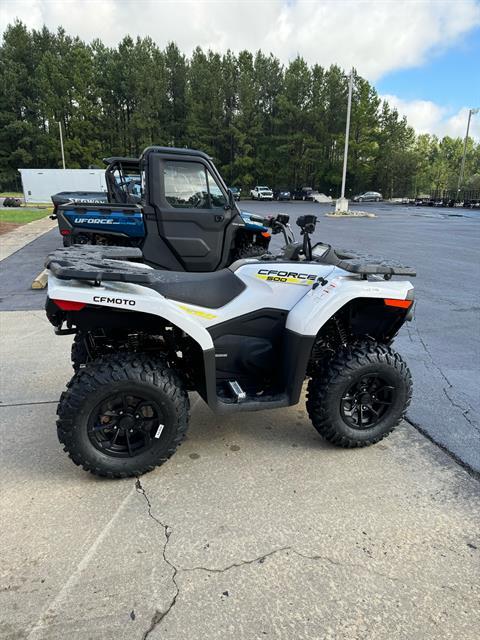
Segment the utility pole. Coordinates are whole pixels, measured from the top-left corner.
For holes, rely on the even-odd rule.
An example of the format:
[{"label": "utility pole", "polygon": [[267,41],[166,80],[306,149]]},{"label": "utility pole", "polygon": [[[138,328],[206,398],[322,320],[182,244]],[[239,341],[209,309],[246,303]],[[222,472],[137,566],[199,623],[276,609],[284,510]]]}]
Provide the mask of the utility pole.
[{"label": "utility pole", "polygon": [[66,169],[65,162],[65,158],[63,140],[63,136],[61,123],[60,121],[58,122],[59,128],[60,139],[61,151],[63,168],[64,170]]},{"label": "utility pole", "polygon": [[457,199],[459,198],[460,192],[463,182],[465,162],[467,145],[468,141],[469,133],[471,118],[472,115],[478,113],[480,109],[476,108],[477,109],[469,109],[467,124],[466,135],[465,135],[463,151],[462,159],[459,177],[457,188]]},{"label": "utility pole", "polygon": [[342,179],[341,197],[337,200],[335,210],[338,211],[348,211],[348,201],[345,197],[346,173],[347,169],[348,153],[349,139],[350,123],[351,109],[353,86],[353,77],[354,71],[352,67],[350,74],[349,81],[346,127],[345,140],[344,153]]}]

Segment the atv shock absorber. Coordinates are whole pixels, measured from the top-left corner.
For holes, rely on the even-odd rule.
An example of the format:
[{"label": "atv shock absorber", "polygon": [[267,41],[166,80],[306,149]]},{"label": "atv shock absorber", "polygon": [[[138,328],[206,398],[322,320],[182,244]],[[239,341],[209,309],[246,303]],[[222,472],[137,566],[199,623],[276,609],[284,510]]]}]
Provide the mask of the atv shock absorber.
[{"label": "atv shock absorber", "polygon": [[348,343],[348,337],[346,331],[344,327],[341,319],[337,317],[334,318],[334,319],[340,341],[343,347],[346,347]]}]

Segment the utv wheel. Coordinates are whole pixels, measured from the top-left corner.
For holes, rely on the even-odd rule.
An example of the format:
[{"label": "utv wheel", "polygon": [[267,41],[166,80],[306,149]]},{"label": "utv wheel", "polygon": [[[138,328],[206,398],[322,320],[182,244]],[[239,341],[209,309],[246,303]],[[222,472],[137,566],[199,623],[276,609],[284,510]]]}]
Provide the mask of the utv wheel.
[{"label": "utv wheel", "polygon": [[256,258],[265,255],[269,251],[264,247],[257,245],[250,244],[242,247],[237,250],[234,255],[233,259],[234,261],[242,259],[251,258]]},{"label": "utv wheel", "polygon": [[408,367],[401,357],[389,347],[372,342],[360,344],[337,354],[329,363],[327,368],[312,377],[308,385],[307,398],[307,411],[315,429],[327,440],[335,445],[348,448],[368,446],[381,440],[395,428],[404,416],[411,399],[411,377]]},{"label": "utv wheel", "polygon": [[164,463],[175,451],[187,431],[189,402],[185,387],[175,372],[167,367],[164,361],[142,356],[129,354],[119,358],[115,356],[94,361],[78,371],[67,386],[67,391],[62,394],[57,411],[58,416],[57,427],[59,440],[74,463],[96,475],[112,478],[123,478],[141,475]]}]

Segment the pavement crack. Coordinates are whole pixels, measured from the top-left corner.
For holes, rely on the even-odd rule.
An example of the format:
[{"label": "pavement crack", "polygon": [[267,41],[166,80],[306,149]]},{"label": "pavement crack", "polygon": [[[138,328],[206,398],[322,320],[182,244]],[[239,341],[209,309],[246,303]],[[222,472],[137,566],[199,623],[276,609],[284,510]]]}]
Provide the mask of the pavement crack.
[{"label": "pavement crack", "polygon": [[310,555],[302,553],[292,547],[291,552],[298,556],[305,559],[322,561],[337,566],[348,568],[362,569],[377,576],[396,582],[403,584],[407,584],[405,582],[398,578],[381,572],[369,566],[357,563],[347,563],[332,559],[331,557],[318,554]]},{"label": "pavement crack", "polygon": [[188,568],[179,569],[181,572],[204,571],[211,573],[224,573],[234,568],[240,567],[253,564],[258,563],[262,564],[266,558],[283,551],[290,550],[293,548],[290,546],[285,546],[273,550],[267,553],[249,560],[244,560],[234,563],[222,568],[208,567],[199,566]]},{"label": "pavement crack", "polygon": [[473,422],[469,416],[470,409],[462,407],[461,405],[454,401],[447,391],[451,390],[455,390],[453,385],[442,369],[435,360],[431,352],[421,334],[416,322],[413,323],[419,340],[424,350],[428,356],[432,364],[446,383],[446,386],[442,387],[442,390],[445,396],[452,406],[459,409],[466,421],[478,431],[478,426]]},{"label": "pavement crack", "polygon": [[449,395],[448,391],[451,387],[443,387],[443,392],[446,397],[449,401],[452,406],[460,410],[462,414],[465,419],[475,430],[479,431],[479,427],[470,419],[469,415],[470,409],[465,409],[460,405],[454,401],[452,397]]},{"label": "pavement crack", "polygon": [[439,365],[438,365],[421,334],[416,322],[413,323],[419,340],[424,350],[427,354],[434,367],[435,367],[447,384],[450,389],[454,386],[452,384]]},{"label": "pavement crack", "polygon": [[232,569],[254,564],[263,564],[265,559],[274,555],[285,551],[289,551],[293,554],[303,559],[314,561],[319,561],[340,567],[347,568],[361,569],[367,572],[386,579],[403,584],[405,584],[401,579],[381,572],[371,567],[364,564],[344,562],[336,560],[326,555],[316,554],[309,555],[301,552],[291,546],[284,546],[273,550],[269,552],[248,560],[244,560],[230,564],[222,568],[198,566],[189,568],[180,568],[179,571],[183,573],[195,571],[204,571],[210,573],[225,573]]},{"label": "pavement crack", "polygon": [[151,502],[139,478],[137,478],[135,484],[136,491],[143,496],[147,504],[148,512],[148,516],[154,520],[159,525],[163,528],[164,536],[165,539],[162,551],[164,561],[172,570],[171,578],[174,588],[174,593],[167,607],[162,611],[157,609],[153,616],[149,627],[142,636],[142,640],[146,640],[149,636],[171,611],[175,605],[180,592],[177,580],[178,569],[174,563],[168,558],[167,549],[173,529],[168,524],[163,522],[153,514]]}]

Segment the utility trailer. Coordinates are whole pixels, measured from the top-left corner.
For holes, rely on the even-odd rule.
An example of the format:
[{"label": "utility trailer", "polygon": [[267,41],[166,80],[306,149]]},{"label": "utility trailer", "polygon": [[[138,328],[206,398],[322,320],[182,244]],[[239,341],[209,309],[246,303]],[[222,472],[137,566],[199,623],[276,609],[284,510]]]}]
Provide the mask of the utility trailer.
[{"label": "utility trailer", "polygon": [[463,195],[463,208],[469,208],[474,209],[480,208],[480,189],[476,189],[478,190],[473,190],[465,191]]}]

